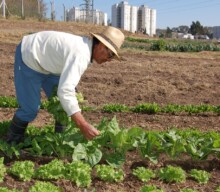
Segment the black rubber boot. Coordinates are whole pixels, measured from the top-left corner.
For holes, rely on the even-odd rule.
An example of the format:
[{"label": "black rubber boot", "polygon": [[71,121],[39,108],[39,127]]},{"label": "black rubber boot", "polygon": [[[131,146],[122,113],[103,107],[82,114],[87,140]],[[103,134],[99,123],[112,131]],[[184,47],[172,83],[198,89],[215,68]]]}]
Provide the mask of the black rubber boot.
[{"label": "black rubber boot", "polygon": [[65,127],[65,126],[60,123],[56,121],[55,124],[55,133],[60,133],[64,131]]},{"label": "black rubber boot", "polygon": [[28,124],[28,122],[23,121],[18,118],[15,116],[14,116],[8,130],[7,141],[8,144],[12,144],[14,142],[16,144],[17,144],[24,141],[24,137],[25,129],[27,128]]}]

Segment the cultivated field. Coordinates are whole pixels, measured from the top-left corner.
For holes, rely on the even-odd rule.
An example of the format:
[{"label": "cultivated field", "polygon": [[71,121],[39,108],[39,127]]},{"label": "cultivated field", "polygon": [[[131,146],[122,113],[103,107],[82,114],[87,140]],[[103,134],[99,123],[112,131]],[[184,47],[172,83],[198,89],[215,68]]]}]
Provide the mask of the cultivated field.
[{"label": "cultivated field", "polygon": [[[125,112],[109,112],[101,110],[104,105],[109,104],[118,104],[132,107],[146,103],[155,103],[162,107],[171,104],[176,104],[182,106],[191,105],[198,106],[202,104],[213,106],[220,106],[220,52],[212,52],[206,51],[190,53],[147,51],[124,48],[120,52],[123,59],[120,61],[114,61],[100,65],[92,65],[84,74],[78,86],[79,91],[81,92],[87,101],[85,105],[96,110],[83,111],[85,118],[92,124],[97,125],[105,117],[109,120],[116,116],[119,126],[126,129],[134,127],[139,127],[147,131],[167,131],[173,128],[180,130],[198,130],[202,132],[213,131],[219,134],[220,128],[220,119],[219,112],[208,111],[195,113],[190,113],[186,111],[176,112],[167,112],[159,111],[151,114],[131,111]],[[129,150],[126,154],[126,160],[122,167],[125,173],[125,177],[123,181],[118,183],[112,182],[105,182],[93,175],[91,185],[86,191],[96,190],[98,192],[107,191],[111,192],[116,191],[140,191],[141,187],[145,185],[154,185],[163,190],[169,192],[178,192],[182,189],[189,188],[202,192],[202,191],[213,192],[220,184],[220,166],[219,155],[213,154],[202,160],[195,160],[184,154],[174,160],[168,157],[164,154],[161,155],[157,164],[153,164],[149,159],[141,157],[136,150]],[[68,32],[81,35],[87,35],[91,32],[99,32],[105,28],[102,26],[93,26],[88,24],[55,22],[42,22],[27,20],[8,20],[0,19],[0,96],[15,97],[15,91],[13,81],[13,65],[15,48],[21,39],[23,35],[37,31],[48,30],[55,30]],[[168,182],[155,178],[145,183],[137,179],[132,173],[132,168],[136,167],[141,165],[155,170],[167,165],[180,166],[187,172],[191,169],[201,169],[209,172],[211,176],[207,184],[200,184],[189,176],[184,183]],[[28,191],[37,179],[32,179],[29,181],[23,182],[7,173],[4,178],[4,182],[0,183],[0,186]],[[54,120],[52,116],[45,109],[41,109],[37,118],[30,124],[36,127],[41,128],[47,125],[52,125]],[[54,179],[49,181],[60,187],[65,191],[84,191],[73,183],[64,179]],[[9,121],[13,116],[15,108],[7,107],[0,107],[0,122]],[[38,166],[49,162],[53,157],[34,157],[28,154],[19,157],[23,160],[32,160]],[[5,158],[5,166],[10,167],[17,159]],[[126,37],[145,38],[147,36],[133,34],[125,32]],[[45,100],[44,92],[41,100]]]}]

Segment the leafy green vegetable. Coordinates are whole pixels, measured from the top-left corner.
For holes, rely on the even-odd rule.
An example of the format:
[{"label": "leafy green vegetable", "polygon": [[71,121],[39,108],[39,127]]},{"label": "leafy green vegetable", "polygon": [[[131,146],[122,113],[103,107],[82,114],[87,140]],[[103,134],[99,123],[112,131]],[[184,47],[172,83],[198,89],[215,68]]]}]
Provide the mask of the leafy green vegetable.
[{"label": "leafy green vegetable", "polygon": [[158,161],[158,157],[160,153],[160,149],[162,145],[163,147],[160,134],[161,133],[150,131],[147,132],[146,131],[144,135],[143,133],[139,139],[138,144],[138,149],[142,157],[147,158],[152,162],[156,164]]},{"label": "leafy green vegetable", "polygon": [[150,179],[155,177],[155,173],[150,169],[146,169],[145,167],[139,167],[135,169],[134,169],[132,173],[140,180],[144,182],[146,182],[150,180]]},{"label": "leafy green vegetable", "polygon": [[98,164],[102,157],[102,153],[101,151],[98,147],[93,141],[90,141],[86,143],[79,143],[75,148],[72,156],[72,160],[75,161],[84,160],[92,166]]},{"label": "leafy green vegetable", "polygon": [[140,104],[135,107],[134,107],[132,111],[135,112],[141,113],[154,114],[160,111],[161,111],[161,109],[158,104],[154,103],[153,104],[149,103],[144,103],[146,104]]},{"label": "leafy green vegetable", "polygon": [[124,177],[124,173],[122,169],[116,169],[113,167],[109,165],[96,165],[95,170],[96,168],[96,171],[97,177],[104,181],[113,182],[119,182],[123,181]]},{"label": "leafy green vegetable", "polygon": [[140,192],[163,192],[163,190],[161,189],[157,189],[157,187],[153,185],[145,185],[147,186],[143,186],[140,190]]},{"label": "leafy green vegetable", "polygon": [[13,108],[17,108],[18,106],[18,104],[16,98],[12,97],[0,96],[0,107],[10,108],[8,107]]},{"label": "leafy green vegetable", "polygon": [[129,108],[127,106],[119,104],[106,104],[108,105],[104,105],[102,108],[102,111],[105,112],[111,113],[116,112],[125,112],[129,111]]},{"label": "leafy green vegetable", "polygon": [[88,164],[84,163],[81,161],[73,161],[65,166],[66,170],[65,177],[73,182],[75,182],[78,187],[88,187],[90,186],[92,181],[91,178],[91,168]]},{"label": "leafy green vegetable", "polygon": [[2,121],[4,122],[0,122],[0,135],[6,135],[8,130],[8,128],[10,125],[11,121]]},{"label": "leafy green vegetable", "polygon": [[6,172],[6,168],[3,162],[4,160],[3,156],[1,159],[0,157],[0,182],[2,182],[4,178],[4,176]]},{"label": "leafy green vegetable", "polygon": [[85,100],[85,99],[82,93],[80,92],[76,92],[75,95],[76,93],[76,97],[79,103],[81,104],[89,101]]},{"label": "leafy green vegetable", "polygon": [[30,181],[32,177],[34,174],[34,166],[35,166],[33,162],[28,160],[24,161],[17,161],[10,167],[8,171],[9,171],[9,173],[15,176],[16,176],[23,181]]},{"label": "leafy green vegetable", "polygon": [[163,168],[159,169],[158,174],[159,178],[167,182],[185,182],[186,178],[186,174],[184,170],[180,167],[176,167],[169,165],[168,166]]},{"label": "leafy green vegetable", "polygon": [[184,137],[186,142],[187,142],[185,147],[188,154],[194,159],[206,159],[210,153],[212,153],[213,148],[213,144],[216,136],[215,136],[210,132],[204,133],[196,131],[189,130],[185,132],[184,131],[183,137]]},{"label": "leafy green vegetable", "polygon": [[170,157],[175,158],[179,156],[180,154],[185,152],[186,151],[185,146],[186,146],[186,142],[183,136],[182,138],[177,131],[173,129],[163,134],[163,138],[162,139],[163,143],[162,145],[164,150]]},{"label": "leafy green vegetable", "polygon": [[42,128],[37,128],[32,125],[31,125],[27,127],[26,132],[28,136],[35,136],[39,135],[38,136],[42,135],[46,133],[53,133],[54,131],[54,126],[50,125],[46,125]]},{"label": "leafy green vegetable", "polygon": [[11,157],[16,156],[18,158],[20,154],[20,145],[18,145],[14,144],[10,145],[4,140],[0,139],[0,151],[2,152],[8,157],[13,158]]},{"label": "leafy green vegetable", "polygon": [[206,172],[208,171],[202,170],[192,169],[190,172],[190,176],[192,177],[201,184],[206,184],[209,180],[211,176],[210,173]]},{"label": "leafy green vegetable", "polygon": [[52,96],[54,97],[50,97],[47,110],[48,110],[49,113],[53,114],[54,119],[58,122],[65,126],[68,126],[66,125],[71,124],[71,118],[67,116],[66,112],[64,111],[59,99],[58,96]]},{"label": "leafy green vegetable", "polygon": [[107,151],[104,156],[104,158],[109,165],[115,168],[120,168],[124,163],[126,159],[125,158],[125,153],[123,153],[119,151],[113,151],[111,152]]},{"label": "leafy green vegetable", "polygon": [[35,177],[37,178],[44,179],[58,179],[66,177],[64,176],[65,172],[65,167],[63,161],[56,159],[53,160],[49,163],[41,166],[37,169],[36,169],[35,173]]},{"label": "leafy green vegetable", "polygon": [[56,186],[49,182],[40,181],[36,181],[36,183],[32,186],[31,187],[29,191],[30,192],[62,192],[63,190],[59,187]]},{"label": "leafy green vegetable", "polygon": [[0,192],[22,192],[22,191],[14,189],[9,189],[5,187],[0,187]]}]

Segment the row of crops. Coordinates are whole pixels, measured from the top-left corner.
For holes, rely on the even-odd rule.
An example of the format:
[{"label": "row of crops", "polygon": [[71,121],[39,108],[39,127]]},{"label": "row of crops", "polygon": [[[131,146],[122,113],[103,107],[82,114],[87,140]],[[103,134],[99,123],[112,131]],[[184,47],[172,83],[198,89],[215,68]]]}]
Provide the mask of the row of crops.
[{"label": "row of crops", "polygon": [[[170,104],[163,106],[158,105],[160,104],[154,103],[142,103],[144,104],[139,104],[135,106],[127,106],[123,104],[105,104],[104,106],[97,108],[91,107],[84,105],[81,107],[83,111],[95,111],[100,110],[103,112],[111,113],[116,112],[125,112],[144,113],[148,114],[165,113],[178,113],[185,112],[189,114],[195,114],[207,112],[212,112],[218,114],[220,114],[220,104],[219,106],[215,106],[206,104],[194,105],[186,105]],[[17,108],[18,106],[16,99],[12,97],[6,97],[2,96],[1,98],[0,96],[0,107],[5,108]],[[41,109],[48,109],[48,101],[44,101],[41,105]],[[55,103],[57,102],[57,98],[55,97],[49,102],[53,102]],[[58,105],[59,106],[58,108],[62,107]],[[83,103],[83,99],[82,102],[80,103]]]},{"label": "row of crops", "polygon": [[[207,159],[209,155],[219,158],[220,154],[220,133],[210,132],[203,133],[199,131],[185,130],[184,131],[172,130],[161,132],[144,131],[140,128],[121,129],[119,126],[115,117],[110,121],[104,120],[96,127],[101,131],[101,135],[92,141],[88,141],[84,139],[78,129],[73,125],[68,124],[68,128],[62,133],[54,133],[54,126],[47,126],[41,129],[31,126],[29,126],[26,132],[26,138],[24,142],[18,145],[9,146],[4,140],[0,140],[0,151],[7,157],[13,158],[15,157],[19,158],[24,152],[36,157],[47,156],[55,156],[54,160],[47,164],[42,165],[38,168],[32,161],[18,161],[13,163],[10,167],[6,167],[1,159],[2,164],[0,182],[4,179],[5,174],[13,175],[22,181],[29,181],[30,179],[43,180],[51,180],[66,179],[71,181],[79,187],[89,188],[94,177],[107,182],[121,182],[125,179],[126,175],[123,170],[123,166],[126,160],[126,153],[133,151],[137,151],[142,159],[148,160],[153,163],[157,164],[161,154],[165,154],[172,159],[181,159],[181,155],[186,155],[195,160]],[[184,183],[188,179],[192,179],[201,184],[206,184],[212,176],[205,170],[192,169],[186,172],[180,167],[176,166],[168,166],[152,170],[142,166],[131,170],[131,174],[137,179],[143,182],[143,189],[140,191],[156,191],[154,190],[164,191],[154,186],[148,186],[147,182],[151,180],[161,180],[165,182],[180,183]],[[0,123],[1,135],[4,135],[10,122],[5,121]],[[38,185],[47,187],[51,183],[45,183],[41,185],[38,181]],[[71,159],[69,163],[64,163],[63,159]],[[62,189],[52,189],[58,191],[62,191]],[[101,164],[101,160],[105,162],[105,164]],[[180,190],[185,192],[190,190]],[[91,174],[95,171],[96,175]],[[34,189],[38,186],[33,185]],[[34,191],[31,187],[30,191]],[[215,191],[219,191],[218,187]]]},{"label": "row of crops", "polygon": [[[219,159],[220,155],[220,133],[209,131],[205,132],[189,129],[182,130],[172,129],[165,131],[147,131],[138,127],[126,128],[121,128],[118,123],[116,117],[111,120],[103,119],[96,127],[102,133],[97,137],[90,141],[85,140],[79,130],[70,119],[66,115],[61,106],[57,97],[52,97],[48,102],[44,102],[42,108],[46,109],[52,114],[54,118],[66,126],[66,130],[62,133],[54,133],[54,125],[45,126],[41,129],[31,126],[27,128],[24,143],[8,145],[4,139],[0,139],[0,152],[5,158],[14,159],[20,159],[24,153],[34,157],[50,156],[55,158],[51,162],[38,166],[33,162],[28,160],[22,161],[15,161],[11,166],[5,166],[3,157],[0,161],[0,181],[4,180],[5,175],[10,175],[15,177],[22,181],[26,181],[35,180],[35,184],[30,187],[29,192],[40,191],[63,191],[63,189],[52,184],[50,181],[62,179],[69,180],[75,185],[82,188],[90,188],[93,180],[98,179],[105,182],[118,183],[122,182],[130,175],[144,184],[139,191],[143,192],[161,192],[165,190],[156,186],[147,184],[152,180],[158,180],[167,183],[183,183],[189,180],[193,180],[200,185],[206,185],[213,176],[208,172],[201,169],[191,169],[186,171],[180,167],[169,165],[152,169],[144,166],[139,166],[130,170],[130,173],[125,173],[123,168],[126,161],[127,153],[134,152],[139,158],[157,165],[160,161],[161,154],[169,159],[181,159],[183,156],[196,161],[206,160],[210,157]],[[122,105],[105,105],[101,110],[107,112],[128,112],[128,111],[144,113],[147,107],[148,113],[165,112],[163,108],[156,104],[143,104],[132,108]],[[0,105],[4,107],[17,107],[16,99],[6,97],[0,97]],[[219,106],[190,106],[198,108],[193,112],[215,112],[219,115]],[[4,121],[0,123],[0,135],[5,136],[9,125],[11,121]],[[183,192],[199,192],[196,190],[184,187],[178,191]],[[3,187],[0,191],[20,191],[15,189],[11,190]],[[220,192],[220,186],[215,186],[215,192]],[[175,106],[179,109],[185,109],[186,106]],[[62,161],[68,159],[68,162]]]},{"label": "row of crops", "polygon": [[[4,140],[0,140],[0,151],[5,154],[5,156],[11,157],[15,156],[19,157],[21,149],[25,148],[28,153],[35,156],[56,156],[60,158],[68,157],[74,160],[83,160],[92,166],[97,164],[104,158],[107,163],[115,167],[122,166],[125,161],[126,153],[133,150],[137,151],[140,157],[147,159],[154,163],[158,163],[161,154],[165,154],[172,159],[179,158],[184,155],[188,155],[191,159],[202,160],[206,159],[210,156],[220,158],[220,134],[215,132],[202,132],[195,130],[185,129],[187,130],[179,130],[173,129],[166,131],[146,131],[137,127],[127,129],[125,128],[120,128],[115,117],[109,122],[104,118],[97,127],[101,132],[101,135],[90,141],[85,140],[79,130],[73,124],[69,124],[65,131],[65,132],[58,134],[53,132],[53,126],[47,126],[41,129],[31,126],[26,130],[26,138],[24,142],[18,145],[9,146]],[[0,123],[1,134],[5,136],[9,122],[5,121]]]},{"label": "row of crops", "polygon": [[[122,182],[125,178],[125,173],[122,168],[115,168],[109,165],[101,164],[103,165],[97,165],[93,167],[81,161],[73,161],[69,163],[65,163],[61,160],[55,159],[48,163],[37,167],[34,162],[29,160],[19,161],[15,161],[12,165],[8,167],[4,165],[3,160],[5,159],[0,158],[0,181],[1,183],[4,179],[5,174],[8,174],[19,179],[21,181],[29,181],[33,179],[37,180],[34,185],[31,186],[29,192],[37,192],[41,191],[46,192],[54,191],[52,192],[59,192],[63,191],[61,187],[58,187],[49,182],[48,181],[52,180],[56,180],[63,179],[71,181],[75,185],[82,188],[87,188],[91,186],[92,180],[95,177],[105,182],[114,182],[118,183]],[[149,168],[142,167],[138,167],[131,170],[131,174],[136,179],[143,182],[143,186],[140,190],[140,192],[163,192],[163,190],[158,188],[154,185],[147,185],[146,183],[153,179],[157,179],[164,182],[181,183],[185,182],[187,178],[191,178],[200,184],[206,184],[209,180],[211,176],[208,172],[203,170],[193,169],[187,172],[182,169],[181,167],[168,165],[168,166],[160,168],[154,170]],[[180,190],[180,192],[196,192],[196,190],[189,189],[185,188]],[[9,191],[8,189],[1,187],[0,191]],[[219,192],[220,186],[214,191]],[[43,182],[42,180],[46,180],[47,182]],[[20,190],[13,190],[18,192]],[[96,174],[92,174],[93,171]]]},{"label": "row of crops", "polygon": [[125,43],[123,44],[123,48],[129,48],[142,50],[149,51],[161,51],[180,52],[191,52],[210,51],[220,51],[220,47],[218,43],[216,42],[207,41],[195,40],[194,41],[190,40],[169,40],[161,39],[157,40],[145,39],[141,39],[129,37],[127,37]]}]

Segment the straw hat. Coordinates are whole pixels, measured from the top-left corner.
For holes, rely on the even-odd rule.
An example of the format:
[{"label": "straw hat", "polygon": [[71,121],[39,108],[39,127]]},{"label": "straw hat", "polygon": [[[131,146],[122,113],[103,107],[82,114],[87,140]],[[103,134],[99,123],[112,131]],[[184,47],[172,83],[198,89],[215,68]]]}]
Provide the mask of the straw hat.
[{"label": "straw hat", "polygon": [[125,38],[123,33],[118,29],[114,27],[109,26],[109,27],[100,34],[96,34],[92,33],[91,34],[95,37],[108,48],[119,58],[119,56],[117,52],[118,48],[119,50],[122,44],[123,44],[124,38]]}]

